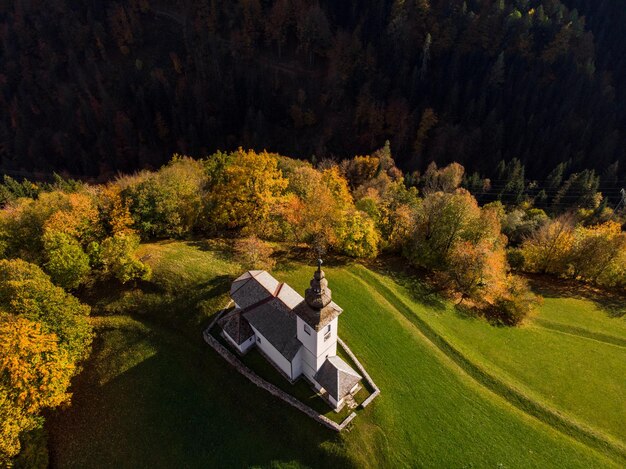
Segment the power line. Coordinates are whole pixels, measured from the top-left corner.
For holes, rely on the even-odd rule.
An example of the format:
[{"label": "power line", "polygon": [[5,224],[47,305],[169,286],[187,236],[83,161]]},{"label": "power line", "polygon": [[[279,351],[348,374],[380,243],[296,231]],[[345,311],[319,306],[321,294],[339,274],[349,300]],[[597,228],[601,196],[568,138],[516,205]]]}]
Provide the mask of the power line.
[{"label": "power line", "polygon": [[622,188],[621,191],[621,199],[620,201],[615,208],[616,213],[622,206],[626,207],[626,189]]}]

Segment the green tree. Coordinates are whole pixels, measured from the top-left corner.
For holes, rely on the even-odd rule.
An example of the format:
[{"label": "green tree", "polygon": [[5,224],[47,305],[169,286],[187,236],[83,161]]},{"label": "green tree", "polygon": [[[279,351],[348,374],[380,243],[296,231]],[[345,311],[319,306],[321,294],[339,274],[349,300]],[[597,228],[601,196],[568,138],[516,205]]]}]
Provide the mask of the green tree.
[{"label": "green tree", "polygon": [[43,332],[56,335],[59,342],[59,348],[68,353],[70,362],[74,363],[88,356],[92,337],[92,331],[88,319],[90,308],[86,305],[82,304],[74,297],[52,283],[49,276],[44,273],[39,267],[19,259],[13,260],[0,260],[0,308],[11,314],[22,317],[40,324]]},{"label": "green tree", "polygon": [[44,247],[46,255],[45,270],[51,277],[54,283],[66,289],[75,289],[86,280],[90,272],[89,258],[75,239],[64,233],[48,230],[44,235]]},{"label": "green tree", "polygon": [[135,253],[139,245],[140,240],[138,236],[133,233],[121,232],[115,234],[111,237],[107,238],[99,245],[94,245],[91,249],[94,255],[101,267],[103,274],[112,276],[123,283],[133,280],[146,280],[150,278],[151,274],[151,270],[149,266],[138,259]]},{"label": "green tree", "polygon": [[134,226],[144,239],[159,237],[182,237],[188,235],[198,224],[199,218],[202,212],[203,192],[206,180],[205,169],[202,163],[185,156],[175,155],[169,164],[155,173],[142,173],[132,178],[124,178],[118,182],[122,188],[122,199],[127,203],[134,221]]}]

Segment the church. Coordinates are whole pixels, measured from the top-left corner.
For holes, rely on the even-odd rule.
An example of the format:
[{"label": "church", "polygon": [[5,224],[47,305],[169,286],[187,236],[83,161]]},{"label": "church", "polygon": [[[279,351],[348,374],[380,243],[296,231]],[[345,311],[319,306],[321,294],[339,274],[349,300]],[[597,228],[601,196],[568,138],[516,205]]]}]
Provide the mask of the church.
[{"label": "church", "polygon": [[360,387],[361,376],[337,355],[338,317],[343,311],[332,299],[330,289],[319,259],[318,265],[304,298],[286,283],[280,282],[266,271],[256,270],[246,272],[234,281],[229,293],[236,307],[220,320],[222,335],[240,354],[246,354],[254,345],[291,383],[303,377],[338,411]]}]

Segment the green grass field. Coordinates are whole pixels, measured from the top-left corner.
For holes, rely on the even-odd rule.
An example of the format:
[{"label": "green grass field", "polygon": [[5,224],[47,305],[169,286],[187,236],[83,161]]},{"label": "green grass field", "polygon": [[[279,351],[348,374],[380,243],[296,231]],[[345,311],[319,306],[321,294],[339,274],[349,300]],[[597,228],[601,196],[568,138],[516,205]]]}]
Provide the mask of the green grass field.
[{"label": "green grass field", "polygon": [[611,317],[590,300],[547,297],[537,317],[524,326],[516,328],[494,327],[482,320],[463,317],[447,304],[442,310],[430,309],[419,303],[406,287],[400,286],[384,277],[360,268],[363,277],[373,283],[380,282],[392,290],[416,314],[467,357],[512,386],[519,389],[536,401],[544,403],[605,437],[622,443],[626,441],[626,404],[621,396],[626,396],[626,320],[622,317]]},{"label": "green grass field", "polygon": [[[462,318],[443,302],[425,294],[418,285],[406,286],[356,264],[326,268],[333,297],[345,310],[339,321],[339,332],[381,388],[381,396],[360,414],[349,429],[338,436],[257,388],[231,369],[202,341],[201,333],[209,318],[225,304],[230,281],[243,270],[219,244],[170,242],[144,245],[141,250],[155,270],[152,282],[121,292],[112,288],[88,298],[94,307],[99,336],[84,372],[75,380],[73,405],[48,417],[51,459],[53,467],[408,467],[620,467],[626,463],[619,446],[624,444],[624,400],[625,350],[618,343],[625,338],[623,317],[610,318],[586,301],[548,297],[539,316],[530,325],[515,329],[495,328],[480,320]],[[287,261],[274,275],[301,291],[308,285],[314,267]],[[583,425],[583,432],[569,431],[562,421],[534,415],[527,402],[559,412],[563,421]],[[503,381],[530,400],[521,404],[501,387],[489,385],[489,375]],[[593,339],[546,326],[540,320],[597,334]],[[432,331],[463,356],[462,360],[432,337]],[[619,340],[617,345],[596,339],[605,335]],[[480,367],[486,377],[473,372],[471,366]]]}]

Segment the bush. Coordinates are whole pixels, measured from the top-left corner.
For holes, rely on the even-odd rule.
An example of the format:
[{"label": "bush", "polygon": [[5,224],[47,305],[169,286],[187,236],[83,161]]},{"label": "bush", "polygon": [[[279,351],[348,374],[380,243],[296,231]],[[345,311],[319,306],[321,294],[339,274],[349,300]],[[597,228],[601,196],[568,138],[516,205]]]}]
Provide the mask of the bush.
[{"label": "bush", "polygon": [[124,284],[129,281],[138,279],[145,280],[149,279],[151,275],[151,270],[149,266],[143,263],[136,257],[135,253],[139,245],[140,240],[138,236],[132,233],[128,233],[120,232],[104,240],[99,246],[93,245],[91,250],[100,263],[104,275],[111,275]]},{"label": "bush", "polygon": [[540,303],[541,299],[531,292],[526,281],[516,276],[510,276],[507,292],[503,295],[497,298],[492,305],[488,308],[486,313],[488,318],[493,321],[500,324],[512,326],[520,324],[526,318],[532,314]]},{"label": "bush", "polygon": [[275,260],[271,257],[274,251],[272,247],[267,243],[254,236],[249,237],[237,240],[234,245],[234,251],[241,264],[246,268],[252,270],[256,269],[265,270],[271,270],[275,265]]}]

